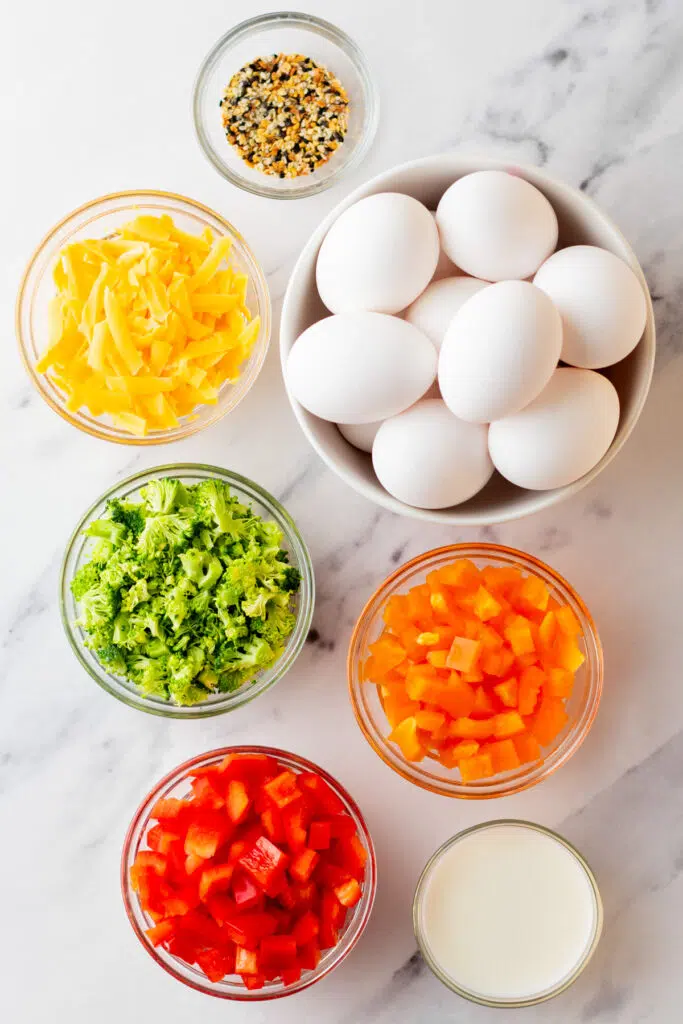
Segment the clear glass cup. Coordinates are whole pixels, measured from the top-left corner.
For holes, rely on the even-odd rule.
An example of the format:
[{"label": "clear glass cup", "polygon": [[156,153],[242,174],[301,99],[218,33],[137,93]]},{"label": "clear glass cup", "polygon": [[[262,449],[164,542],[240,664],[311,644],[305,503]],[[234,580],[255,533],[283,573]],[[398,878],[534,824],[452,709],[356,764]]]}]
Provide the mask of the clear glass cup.
[{"label": "clear glass cup", "polygon": [[[177,980],[198,991],[224,999],[244,1001],[272,1000],[307,988],[325,976],[346,958],[358,941],[369,920],[376,892],[377,868],[374,847],[366,822],[357,804],[337,780],[317,765],[300,756],[276,748],[257,746],[236,746],[214,750],[185,762],[164,777],[152,790],[138,808],[129,827],[124,843],[121,862],[121,887],[126,913],[137,936],[151,957]],[[190,770],[220,762],[227,754],[253,754],[269,755],[294,772],[314,772],[322,777],[340,799],[354,822],[360,839],[367,854],[366,871],[361,899],[349,914],[337,945],[323,952],[318,966],[313,970],[305,971],[298,982],[285,986],[282,981],[268,981],[262,989],[248,991],[238,978],[212,982],[198,968],[190,966],[161,947],[154,947],[144,933],[154,923],[142,910],[138,897],[130,885],[130,870],[138,851],[146,847],[145,838],[150,825],[150,813],[157,800],[163,797],[185,797],[191,791],[187,774]]]},{"label": "clear glass cup", "polygon": [[[235,26],[217,42],[202,63],[194,86],[193,111],[196,134],[204,154],[220,174],[233,184],[251,193],[274,199],[294,199],[317,194],[336,182],[343,173],[360,163],[372,143],[378,123],[379,101],[365,58],[359,48],[345,33],[328,22],[308,14],[284,11],[255,17]],[[298,53],[311,58],[337,76],[349,97],[349,126],[344,141],[326,162],[310,174],[291,179],[267,175],[248,166],[226,140],[219,103],[231,78],[241,67],[259,57],[275,53]]]},{"label": "clear glass cup", "polygon": [[[79,207],[54,226],[37,247],[28,264],[20,285],[16,307],[16,330],[21,356],[30,379],[43,399],[66,421],[94,437],[127,445],[152,445],[166,443],[188,437],[216,422],[234,409],[249,391],[258,376],[267,352],[271,329],[271,305],[265,276],[249,247],[236,228],[220,215],[197,201],[177,194],[150,190],[120,192],[100,197]],[[220,390],[216,405],[198,405],[191,417],[182,417],[177,427],[149,431],[144,437],[137,437],[112,424],[108,416],[93,416],[85,406],[74,413],[66,408],[66,398],[48,374],[38,373],[35,367],[48,345],[48,303],[55,293],[52,271],[60,249],[70,242],[107,236],[135,217],[143,214],[171,216],[178,228],[197,236],[207,227],[217,236],[229,235],[233,238],[232,261],[248,277],[247,304],[252,315],[261,317],[259,333],[237,383],[226,382]]]},{"label": "clear glass cup", "polygon": [[[308,549],[293,519],[280,503],[260,486],[236,473],[219,467],[194,464],[170,464],[143,471],[113,485],[85,512],[75,529],[67,546],[62,565],[60,584],[60,602],[62,619],[68,640],[79,662],[96,682],[109,693],[130,706],[149,713],[171,718],[194,719],[212,716],[233,710],[252,700],[271,687],[286,674],[301,651],[310,627],[314,608],[315,588],[313,569]],[[151,480],[163,476],[172,476],[189,485],[208,478],[218,478],[228,484],[233,494],[264,519],[275,521],[283,532],[283,547],[289,554],[290,564],[301,572],[301,587],[295,598],[296,625],[280,658],[269,668],[260,672],[234,692],[212,695],[202,703],[188,707],[176,705],[155,696],[144,696],[133,683],[109,672],[98,661],[94,652],[85,646],[85,633],[75,624],[78,617],[78,606],[71,592],[70,585],[75,574],[89,555],[93,541],[81,533],[88,523],[102,516],[108,500],[115,498],[126,500],[135,499],[142,487]]]},{"label": "clear glass cup", "polygon": [[[585,604],[573,588],[560,574],[538,559],[518,550],[488,543],[449,545],[421,554],[400,567],[382,583],[368,601],[358,619],[350,643],[347,662],[350,697],[358,723],[367,740],[380,758],[403,778],[434,793],[467,799],[493,798],[519,792],[544,780],[572,756],[584,740],[597,713],[603,685],[603,663],[602,648],[595,624]],[[362,679],[362,668],[369,655],[369,645],[379,637],[384,626],[382,615],[385,604],[392,595],[406,592],[410,587],[424,583],[428,573],[458,558],[470,558],[476,565],[513,566],[543,579],[554,598],[570,607],[580,622],[582,633],[580,642],[586,660],[575,676],[574,689],[566,705],[569,720],[552,744],[544,749],[542,761],[524,764],[517,769],[465,784],[461,782],[458,770],[447,768],[431,757],[417,763],[406,760],[397,745],[388,741],[387,735],[391,730],[383,710],[378,687]]]},{"label": "clear glass cup", "polygon": [[[562,836],[552,830],[535,823],[514,819],[499,819],[483,823],[464,830],[449,839],[436,850],[424,868],[417,885],[413,902],[413,927],[420,951],[426,963],[438,979],[452,991],[474,1003],[491,1007],[516,1008],[533,1005],[546,1001],[562,993],[576,981],[592,958],[600,939],[603,925],[603,906],[596,879],[590,867],[578,850]],[[441,857],[454,845],[473,833],[490,829],[502,825],[521,826],[544,834],[559,842],[575,859],[583,870],[589,883],[593,898],[593,927],[591,937],[579,961],[571,972],[554,986],[547,990],[524,999],[509,1000],[489,999],[461,987],[447,975],[433,957],[426,938],[423,920],[424,899],[432,870]]]}]

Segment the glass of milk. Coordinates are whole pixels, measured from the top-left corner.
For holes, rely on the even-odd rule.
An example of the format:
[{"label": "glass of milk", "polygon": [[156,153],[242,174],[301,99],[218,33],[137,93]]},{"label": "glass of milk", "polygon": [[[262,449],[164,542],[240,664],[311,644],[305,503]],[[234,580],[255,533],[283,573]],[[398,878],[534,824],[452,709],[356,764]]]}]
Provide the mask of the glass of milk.
[{"label": "glass of milk", "polygon": [[467,829],[444,843],[427,863],[417,886],[413,909],[415,934],[423,957],[436,976],[453,991],[480,1004],[512,1008],[538,1003],[557,995],[574,982],[589,961],[599,941],[603,918],[602,905],[596,881],[584,858],[565,839],[540,825],[518,820],[498,820]]}]

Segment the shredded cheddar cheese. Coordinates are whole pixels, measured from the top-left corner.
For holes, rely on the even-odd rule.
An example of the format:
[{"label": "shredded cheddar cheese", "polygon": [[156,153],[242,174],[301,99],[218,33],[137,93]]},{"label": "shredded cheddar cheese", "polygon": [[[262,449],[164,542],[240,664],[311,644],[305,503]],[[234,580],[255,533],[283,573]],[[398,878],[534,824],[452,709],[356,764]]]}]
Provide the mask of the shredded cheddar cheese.
[{"label": "shredded cheddar cheese", "polygon": [[227,236],[215,239],[208,229],[199,237],[178,229],[170,216],[140,215],[108,238],[69,243],[61,251],[52,274],[57,291],[48,308],[48,346],[36,366],[39,373],[47,373],[66,396],[66,408],[74,412],[86,406],[94,416],[109,415],[114,426],[138,436],[177,426],[182,417],[191,417],[197,406],[216,403],[223,384],[236,381],[259,333],[259,317],[252,317],[246,303],[248,278],[230,262],[231,239]]}]

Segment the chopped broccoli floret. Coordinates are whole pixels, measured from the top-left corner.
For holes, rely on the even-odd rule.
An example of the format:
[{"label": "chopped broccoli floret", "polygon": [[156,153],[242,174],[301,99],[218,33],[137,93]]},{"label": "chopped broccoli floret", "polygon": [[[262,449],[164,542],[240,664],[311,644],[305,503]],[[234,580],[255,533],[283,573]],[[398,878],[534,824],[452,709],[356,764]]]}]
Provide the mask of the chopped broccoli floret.
[{"label": "chopped broccoli floret", "polygon": [[296,623],[292,595],[300,586],[299,570],[289,566],[278,524],[264,521],[234,496],[222,481],[208,479],[187,487],[175,479],[153,480],[140,490],[140,501],[111,499],[102,517],[90,524],[84,533],[98,542],[71,581],[72,593],[79,606],[78,623],[103,666],[134,683],[143,694],[189,705],[204,701],[214,692],[231,692],[274,663],[281,654]]}]

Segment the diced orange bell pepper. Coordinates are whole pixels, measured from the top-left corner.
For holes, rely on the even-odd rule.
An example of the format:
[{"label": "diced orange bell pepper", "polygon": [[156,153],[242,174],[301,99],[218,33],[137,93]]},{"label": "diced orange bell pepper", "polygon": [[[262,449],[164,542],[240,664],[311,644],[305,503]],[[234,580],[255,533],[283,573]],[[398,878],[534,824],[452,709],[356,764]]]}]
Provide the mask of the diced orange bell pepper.
[{"label": "diced orange bell pepper", "polygon": [[498,709],[496,703],[488,689],[483,686],[478,686],[475,691],[475,699],[474,706],[471,712],[471,717],[483,718],[487,718],[496,713]]},{"label": "diced orange bell pepper", "polygon": [[523,608],[529,608],[537,611],[544,612],[548,608],[549,594],[548,587],[540,577],[530,575],[521,580],[510,598],[514,606],[517,600]]},{"label": "diced orange bell pepper", "polygon": [[546,612],[539,626],[539,635],[541,646],[546,650],[551,650],[557,631],[557,626],[556,613],[551,610]]},{"label": "diced orange bell pepper", "polygon": [[512,677],[496,685],[492,688],[502,703],[507,707],[513,708],[517,707],[518,701],[518,682],[516,678]]},{"label": "diced orange bell pepper", "polygon": [[558,666],[572,672],[576,672],[585,661],[585,656],[578,646],[575,637],[559,632],[554,642],[553,649]]},{"label": "diced orange bell pepper", "polygon": [[473,711],[475,696],[473,688],[457,676],[451,681],[430,690],[426,698],[439,709],[445,711],[453,718],[466,717]]},{"label": "diced orange bell pepper", "polygon": [[498,739],[502,739],[510,737],[525,730],[525,725],[523,720],[517,711],[509,711],[496,715],[491,721],[493,728],[493,734]]},{"label": "diced orange bell pepper", "polygon": [[459,559],[448,565],[439,568],[436,573],[440,582],[448,586],[455,587],[470,588],[477,584],[479,577],[479,571],[471,560],[467,559]]},{"label": "diced orange bell pepper", "polygon": [[519,570],[513,567],[501,566],[486,566],[481,572],[481,577],[483,582],[486,587],[497,594],[501,594],[506,595],[510,590],[517,583],[520,578],[521,574]]},{"label": "diced orange bell pepper", "polygon": [[419,729],[430,732],[434,732],[440,728],[445,722],[445,714],[434,710],[425,709],[416,712],[414,716],[417,725]]},{"label": "diced orange bell pepper", "polygon": [[427,664],[421,665],[412,665],[406,676],[405,683],[405,690],[407,695],[410,700],[415,701],[426,700],[425,695],[431,685],[437,678],[436,671],[433,666]]},{"label": "diced orange bell pepper", "polygon": [[368,647],[374,659],[376,670],[382,675],[389,671],[405,659],[405,651],[398,639],[390,634],[385,632],[378,640]]},{"label": "diced orange bell pepper", "polygon": [[383,697],[382,702],[385,714],[390,726],[393,728],[397,727],[403,720],[415,714],[416,711],[420,710],[420,704],[407,698],[407,696],[401,697],[393,695]]},{"label": "diced orange bell pepper", "polygon": [[568,720],[568,716],[564,706],[564,702],[560,699],[543,695],[539,708],[533,716],[530,728],[531,732],[542,746],[546,746],[550,744],[564,727]]},{"label": "diced orange bell pepper", "polygon": [[431,650],[427,655],[427,662],[433,667],[440,669],[445,669],[448,655],[448,651],[444,649],[437,649],[435,650]]},{"label": "diced orange bell pepper", "polygon": [[559,630],[566,635],[571,637],[575,637],[581,635],[581,627],[578,619],[572,610],[569,606],[560,606],[555,613]]},{"label": "diced orange bell pepper", "polygon": [[550,696],[565,699],[570,697],[573,690],[574,678],[573,673],[565,669],[559,668],[551,668],[548,673],[543,685],[544,693]]},{"label": "diced orange bell pepper", "polygon": [[494,651],[499,651],[503,648],[504,640],[502,636],[490,624],[482,624],[478,638],[485,650]]},{"label": "diced orange bell pepper", "polygon": [[484,587],[480,586],[476,593],[473,605],[474,614],[483,622],[496,617],[501,612],[501,606],[492,594]]},{"label": "diced orange bell pepper", "polygon": [[533,652],[535,648],[531,632],[529,621],[525,618],[521,616],[516,616],[510,625],[506,626],[504,630],[504,634],[510,645],[515,655],[522,655]]},{"label": "diced orange bell pepper", "polygon": [[546,679],[545,674],[535,666],[532,666],[524,669],[520,675],[519,683],[518,702],[518,708],[519,712],[523,717],[532,714],[536,706],[539,692]]},{"label": "diced orange bell pepper", "polygon": [[512,770],[520,766],[520,759],[512,739],[507,739],[485,744],[482,748],[480,752],[490,754],[495,774]]},{"label": "diced orange bell pepper", "polygon": [[383,618],[386,625],[396,633],[400,634],[401,630],[410,625],[410,617],[408,613],[403,595],[392,595],[388,600],[383,610]]},{"label": "diced orange bell pepper", "polygon": [[513,737],[512,740],[521,763],[528,763],[541,759],[541,749],[537,739],[534,735],[528,732],[525,732]]},{"label": "diced orange bell pepper", "polygon": [[479,657],[481,650],[481,642],[464,637],[456,636],[449,651],[446,663],[448,667],[458,671],[469,672],[473,669]]},{"label": "diced orange bell pepper", "polygon": [[486,739],[494,735],[494,725],[495,717],[479,721],[465,717],[459,718],[449,724],[449,736],[460,739],[475,739],[477,740]]},{"label": "diced orange bell pepper", "polygon": [[408,761],[420,761],[425,755],[425,749],[418,736],[416,720],[413,716],[405,719],[393,729],[389,736],[389,740],[396,743]]},{"label": "diced orange bell pepper", "polygon": [[487,753],[481,753],[468,758],[464,758],[459,761],[459,766],[462,782],[466,783],[489,777],[494,774],[494,769],[491,756]]}]

